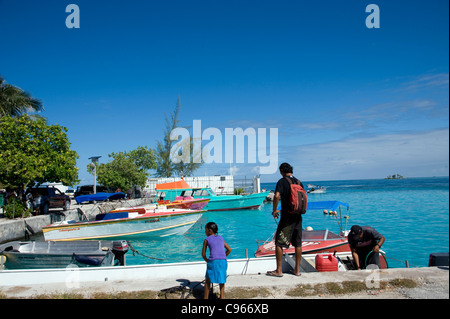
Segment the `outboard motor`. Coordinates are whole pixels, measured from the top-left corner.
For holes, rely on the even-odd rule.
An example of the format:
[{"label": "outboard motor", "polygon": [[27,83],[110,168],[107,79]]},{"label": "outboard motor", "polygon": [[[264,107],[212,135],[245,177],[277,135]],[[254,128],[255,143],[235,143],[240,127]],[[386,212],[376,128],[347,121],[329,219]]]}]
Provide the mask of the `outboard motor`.
[{"label": "outboard motor", "polygon": [[116,260],[118,260],[120,265],[123,266],[125,265],[125,254],[128,252],[129,248],[128,244],[126,240],[120,240],[118,241],[113,241],[113,246],[112,251],[114,254]]}]

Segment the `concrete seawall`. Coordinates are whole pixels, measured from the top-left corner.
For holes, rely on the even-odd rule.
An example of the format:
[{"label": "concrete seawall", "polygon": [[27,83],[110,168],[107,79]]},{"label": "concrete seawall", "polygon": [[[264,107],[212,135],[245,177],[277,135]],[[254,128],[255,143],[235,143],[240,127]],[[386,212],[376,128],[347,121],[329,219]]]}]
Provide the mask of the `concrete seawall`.
[{"label": "concrete seawall", "polygon": [[[246,260],[230,260],[226,289],[231,298],[236,298],[236,292],[240,293],[237,298],[260,298],[279,299],[316,298],[409,299],[449,299],[449,272],[448,267],[399,268],[370,271],[364,270],[341,272],[320,272],[304,273],[299,277],[293,275],[288,272],[281,278],[265,276],[266,271],[272,269],[275,264],[274,258],[251,259],[248,266]],[[28,271],[24,270],[6,271],[0,272],[0,296],[12,298],[28,298],[46,294],[72,294],[80,298],[89,298],[96,294],[114,294],[119,296],[128,292],[153,291],[153,299],[162,299],[158,295],[158,291],[172,287],[183,285],[189,288],[202,290],[195,294],[201,297],[206,266],[203,261],[193,263],[133,266],[120,268],[116,267],[101,269],[69,269]],[[322,291],[323,287],[341,285],[346,283],[358,283],[364,287],[356,292],[348,291],[337,294],[326,290]],[[401,282],[415,283],[411,286],[406,286]],[[296,290],[304,290],[305,293],[297,293]],[[318,291],[310,293],[309,290]]]}]

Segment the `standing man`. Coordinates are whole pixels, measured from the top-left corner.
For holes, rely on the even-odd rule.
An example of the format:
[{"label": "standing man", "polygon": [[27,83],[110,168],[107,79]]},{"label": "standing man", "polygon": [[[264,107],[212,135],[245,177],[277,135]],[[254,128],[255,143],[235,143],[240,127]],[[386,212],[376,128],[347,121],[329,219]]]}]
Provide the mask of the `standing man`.
[{"label": "standing man", "polygon": [[279,215],[280,211],[276,209],[281,198],[281,216],[275,236],[275,242],[276,266],[276,270],[267,272],[266,275],[278,277],[282,277],[282,266],[283,248],[289,248],[290,244],[295,247],[295,267],[292,273],[297,276],[300,276],[300,266],[302,251],[302,214],[290,214],[291,206],[290,197],[291,189],[290,184],[299,184],[303,189],[303,184],[293,176],[293,167],[287,163],[282,163],[279,168],[282,178],[277,182],[273,202],[273,216],[276,220]]},{"label": "standing man", "polygon": [[[379,251],[381,247],[385,241],[385,237],[373,228],[368,226],[363,226],[355,225],[351,227],[350,232],[348,236],[348,242],[351,249],[353,259],[354,259],[357,269],[363,269],[370,264],[374,264],[381,268],[380,264],[379,255]],[[371,255],[368,254],[373,251]]]}]

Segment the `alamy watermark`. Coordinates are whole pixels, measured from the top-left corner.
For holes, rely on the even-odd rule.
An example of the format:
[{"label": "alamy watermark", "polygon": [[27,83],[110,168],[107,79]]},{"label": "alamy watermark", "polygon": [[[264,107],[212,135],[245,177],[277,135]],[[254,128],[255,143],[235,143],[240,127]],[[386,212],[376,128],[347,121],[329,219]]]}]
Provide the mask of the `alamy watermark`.
[{"label": "alamy watermark", "polygon": [[380,28],[380,10],[378,5],[374,4],[370,4],[366,6],[366,13],[370,13],[366,18],[365,25],[366,23],[366,27],[370,29],[375,28]]},{"label": "alamy watermark", "polygon": [[74,28],[80,28],[80,10],[78,5],[74,4],[70,4],[66,6],[66,13],[70,13],[66,18],[65,23],[67,28],[71,29]]},{"label": "alamy watermark", "polygon": [[72,289],[80,288],[80,274],[79,267],[75,264],[69,264],[66,268],[67,275],[65,279],[65,283],[67,288]]},{"label": "alamy watermark", "polygon": [[[80,28],[80,7],[76,4],[70,4],[66,6],[65,12],[70,14],[66,18],[65,23],[67,28],[71,29],[75,28],[76,29]],[[366,6],[365,13],[371,13],[367,16],[365,21],[366,27],[370,29],[375,28],[377,29],[380,28],[380,10],[378,5],[374,4],[370,4]]]},{"label": "alamy watermark", "polygon": [[[250,127],[245,129],[239,128],[225,128],[224,137],[222,133],[219,129],[212,127],[208,127],[202,131],[201,120],[193,120],[192,138],[188,129],[182,127],[178,127],[172,130],[170,134],[170,139],[177,142],[171,147],[171,161],[174,163],[231,163],[249,163],[254,164],[258,163],[267,166],[259,166],[259,174],[272,174],[277,172],[278,166],[278,128],[254,128]],[[203,146],[202,141],[210,141]],[[247,150],[244,148],[247,143]],[[244,160],[247,154],[247,161]]]}]

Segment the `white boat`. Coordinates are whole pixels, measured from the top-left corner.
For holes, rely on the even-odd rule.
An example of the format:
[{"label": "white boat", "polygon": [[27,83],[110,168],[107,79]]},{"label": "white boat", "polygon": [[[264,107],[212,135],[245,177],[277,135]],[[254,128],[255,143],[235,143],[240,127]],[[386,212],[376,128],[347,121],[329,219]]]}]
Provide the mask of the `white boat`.
[{"label": "white boat", "polygon": [[316,187],[309,188],[307,191],[307,193],[326,193],[326,187],[320,186],[314,186]]},{"label": "white boat", "polygon": [[109,239],[141,236],[152,237],[164,237],[166,236],[185,233],[202,215],[205,210],[198,210],[169,208],[165,206],[155,206],[154,209],[136,212],[119,211],[96,215],[96,221],[65,221],[59,222],[43,227],[43,233],[46,241],[65,241],[87,239]]}]

